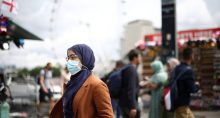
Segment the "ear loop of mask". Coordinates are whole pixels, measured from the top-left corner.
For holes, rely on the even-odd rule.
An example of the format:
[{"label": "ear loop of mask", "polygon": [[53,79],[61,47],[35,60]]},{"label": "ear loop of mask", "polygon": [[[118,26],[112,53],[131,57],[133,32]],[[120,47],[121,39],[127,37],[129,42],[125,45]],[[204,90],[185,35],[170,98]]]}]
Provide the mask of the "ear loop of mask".
[{"label": "ear loop of mask", "polygon": [[88,68],[82,64],[82,70],[88,70]]},{"label": "ear loop of mask", "polygon": [[80,62],[81,67],[82,65],[81,70],[89,70],[88,67],[87,67],[81,63]]},{"label": "ear loop of mask", "polygon": [[80,62],[81,67],[82,65],[81,70],[89,70],[86,66],[81,63]]}]

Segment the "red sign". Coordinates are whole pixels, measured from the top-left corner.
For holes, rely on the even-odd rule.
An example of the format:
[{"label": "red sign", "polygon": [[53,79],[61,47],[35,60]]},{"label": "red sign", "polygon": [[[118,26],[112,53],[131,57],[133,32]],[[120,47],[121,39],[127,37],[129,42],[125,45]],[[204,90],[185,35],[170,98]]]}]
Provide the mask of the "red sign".
[{"label": "red sign", "polygon": [[[180,41],[184,41],[193,40],[202,40],[212,38],[217,38],[220,34],[220,28],[213,28],[211,29],[197,29],[191,30],[179,31],[178,34],[177,38],[178,42],[179,43],[183,43]],[[161,38],[161,33],[157,33],[157,34],[144,35],[146,36],[144,38],[146,42],[156,42],[156,44],[161,45],[162,37]]]}]

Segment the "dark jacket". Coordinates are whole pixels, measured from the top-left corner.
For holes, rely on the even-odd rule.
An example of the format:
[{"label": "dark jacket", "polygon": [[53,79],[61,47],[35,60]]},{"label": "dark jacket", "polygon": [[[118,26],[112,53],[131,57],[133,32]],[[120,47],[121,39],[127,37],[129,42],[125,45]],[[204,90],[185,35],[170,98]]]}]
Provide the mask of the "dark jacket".
[{"label": "dark jacket", "polygon": [[[176,105],[176,109],[177,108],[181,106],[188,106],[190,102],[190,93],[194,93],[197,92],[199,87],[196,85],[195,84],[195,75],[191,67],[190,69],[189,69],[182,75],[181,75],[177,81],[178,93],[178,97]],[[189,66],[189,65],[185,63],[182,63],[176,67],[175,70],[175,75],[177,75],[182,71]]]},{"label": "dark jacket", "polygon": [[137,109],[138,103],[139,84],[139,80],[137,70],[132,64],[132,66],[128,66],[127,68],[122,71],[122,88],[121,95],[119,99],[119,103],[120,107],[127,108],[130,110],[131,109],[135,109],[133,108]]}]

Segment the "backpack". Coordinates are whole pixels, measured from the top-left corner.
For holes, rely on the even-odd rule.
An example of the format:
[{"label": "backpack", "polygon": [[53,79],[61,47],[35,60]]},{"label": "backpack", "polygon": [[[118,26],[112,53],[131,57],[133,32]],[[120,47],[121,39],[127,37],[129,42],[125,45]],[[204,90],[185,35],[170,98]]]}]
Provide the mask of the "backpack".
[{"label": "backpack", "polygon": [[175,104],[178,98],[178,91],[177,80],[188,70],[192,68],[188,67],[190,66],[186,67],[183,71],[178,74],[178,76],[175,76],[175,68],[173,72],[172,71],[171,80],[172,78],[170,85],[166,87],[165,88],[163,93],[163,97],[165,105],[166,110],[174,112],[172,111],[175,111],[176,107]]},{"label": "backpack", "polygon": [[123,79],[122,74],[123,70],[124,70],[130,66],[131,65],[128,65],[124,67],[111,73],[108,78],[106,82],[107,85],[109,90],[110,96],[112,98],[117,98],[115,99],[119,98],[121,91],[122,85],[122,81]]},{"label": "backpack", "polygon": [[40,85],[40,76],[37,76],[36,81],[37,79],[37,84]]},{"label": "backpack", "polygon": [[[39,86],[40,84],[40,79],[41,75],[38,75],[36,79],[36,82]],[[43,68],[44,72],[44,79],[46,76],[46,72]]]}]

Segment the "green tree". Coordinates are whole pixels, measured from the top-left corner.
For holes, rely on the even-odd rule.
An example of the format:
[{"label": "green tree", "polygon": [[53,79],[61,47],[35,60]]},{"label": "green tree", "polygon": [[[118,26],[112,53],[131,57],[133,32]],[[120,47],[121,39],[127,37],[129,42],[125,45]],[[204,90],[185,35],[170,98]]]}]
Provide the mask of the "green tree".
[{"label": "green tree", "polygon": [[30,73],[28,69],[26,68],[22,68],[24,69],[19,69],[17,73],[17,76],[23,78],[27,76],[28,75],[30,75]]},{"label": "green tree", "polygon": [[[39,76],[41,69],[45,68],[43,67],[38,66],[38,67],[33,68],[30,72],[30,75],[35,77]],[[54,77],[60,77],[61,73],[60,72],[60,67],[54,67],[52,68],[53,76]]]},{"label": "green tree", "polygon": [[30,71],[30,75],[35,77],[39,75],[40,74],[40,70],[44,67],[42,67],[39,66],[34,68]]},{"label": "green tree", "polygon": [[60,67],[53,67],[52,72],[53,70],[53,77],[60,77],[61,73],[60,71]]}]

